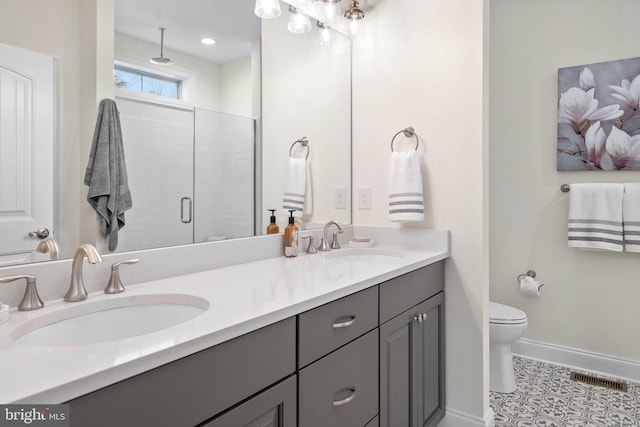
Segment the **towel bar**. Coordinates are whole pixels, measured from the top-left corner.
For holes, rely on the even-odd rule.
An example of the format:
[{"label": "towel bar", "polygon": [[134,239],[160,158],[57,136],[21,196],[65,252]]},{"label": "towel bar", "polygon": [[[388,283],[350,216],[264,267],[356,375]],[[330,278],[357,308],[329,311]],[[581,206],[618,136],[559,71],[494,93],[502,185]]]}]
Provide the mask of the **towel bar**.
[{"label": "towel bar", "polygon": [[570,191],[570,185],[568,184],[562,184],[560,188],[562,192],[564,192],[566,193]]},{"label": "towel bar", "polygon": [[416,139],[416,143],[415,150],[417,150],[419,145],[419,139],[415,132],[414,128],[410,126],[398,132],[394,135],[391,141],[391,151],[394,152],[394,148],[393,146],[395,138],[402,133],[408,138],[413,137],[417,138]]},{"label": "towel bar", "polygon": [[294,141],[290,148],[289,153],[289,157],[292,157],[292,152],[295,145],[299,143],[304,147],[306,147],[307,151],[305,158],[306,159],[308,159],[309,153],[309,149],[308,145],[309,141],[308,141],[307,137],[303,137],[299,139],[295,141]]}]

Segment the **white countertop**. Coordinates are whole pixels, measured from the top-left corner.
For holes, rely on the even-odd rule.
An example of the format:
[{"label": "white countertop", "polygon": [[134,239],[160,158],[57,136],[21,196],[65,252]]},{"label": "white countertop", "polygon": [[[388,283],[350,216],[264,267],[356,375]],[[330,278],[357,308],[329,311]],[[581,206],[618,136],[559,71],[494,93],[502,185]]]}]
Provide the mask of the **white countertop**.
[{"label": "white countertop", "polygon": [[[369,287],[448,257],[447,245],[440,250],[405,249],[388,245],[375,248],[401,251],[404,256],[374,263],[331,259],[323,253],[311,255],[302,254],[296,258],[278,257],[128,286],[123,294],[109,295],[99,292],[91,293],[86,301],[75,303],[66,303],[61,300],[47,301],[43,309],[30,312],[11,311],[10,319],[0,326],[0,403],[60,403],[244,334]],[[48,313],[68,309],[73,305],[146,294],[188,294],[206,299],[210,305],[206,311],[189,321],[155,332],[127,339],[78,346],[35,347],[11,341],[11,331],[28,321]]]}]

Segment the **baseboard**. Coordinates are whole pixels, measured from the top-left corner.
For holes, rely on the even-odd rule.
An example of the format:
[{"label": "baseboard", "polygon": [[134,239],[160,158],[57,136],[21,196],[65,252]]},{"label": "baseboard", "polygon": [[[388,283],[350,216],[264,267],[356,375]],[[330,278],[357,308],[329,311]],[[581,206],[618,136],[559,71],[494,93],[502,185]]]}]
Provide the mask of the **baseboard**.
[{"label": "baseboard", "polygon": [[568,347],[545,343],[526,339],[521,339],[512,344],[512,352],[516,355],[531,359],[539,360],[592,372],[603,375],[614,377],[633,382],[640,382],[640,361],[630,360]]},{"label": "baseboard", "polygon": [[438,427],[494,427],[494,413],[491,407],[489,408],[484,418],[473,416],[469,414],[447,408],[445,417],[438,425]]}]

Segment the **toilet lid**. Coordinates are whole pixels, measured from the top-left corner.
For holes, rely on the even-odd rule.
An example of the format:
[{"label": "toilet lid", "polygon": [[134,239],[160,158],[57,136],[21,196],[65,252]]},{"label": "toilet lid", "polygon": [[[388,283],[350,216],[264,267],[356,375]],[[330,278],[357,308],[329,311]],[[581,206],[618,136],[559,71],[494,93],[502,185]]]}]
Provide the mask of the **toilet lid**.
[{"label": "toilet lid", "polygon": [[522,311],[513,307],[497,303],[491,302],[489,304],[489,313],[490,323],[499,324],[519,324],[527,322],[526,314]]}]

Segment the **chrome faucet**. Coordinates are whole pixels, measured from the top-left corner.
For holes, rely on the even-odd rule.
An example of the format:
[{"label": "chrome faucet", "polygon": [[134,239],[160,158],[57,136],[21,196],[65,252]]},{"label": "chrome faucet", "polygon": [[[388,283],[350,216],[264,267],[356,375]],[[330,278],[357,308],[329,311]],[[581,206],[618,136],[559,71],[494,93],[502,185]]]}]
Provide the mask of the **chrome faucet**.
[{"label": "chrome faucet", "polygon": [[319,251],[327,251],[331,250],[328,241],[328,232],[331,226],[334,225],[338,228],[338,232],[341,233],[343,230],[343,226],[341,222],[337,220],[331,220],[326,223],[323,229],[321,244],[318,248]]},{"label": "chrome faucet", "polygon": [[36,252],[43,253],[50,253],[50,260],[55,260],[59,259],[60,249],[58,244],[52,237],[47,237],[39,242],[36,248]]},{"label": "chrome faucet", "polygon": [[64,300],[68,302],[76,302],[84,300],[87,298],[87,293],[84,284],[82,275],[84,258],[86,257],[89,263],[93,264],[102,262],[102,259],[95,247],[90,244],[82,244],[77,250],[73,258],[70,287],[64,297]]},{"label": "chrome faucet", "polygon": [[43,307],[44,303],[39,296],[36,287],[36,278],[31,275],[17,275],[0,278],[0,283],[6,283],[21,279],[26,279],[26,284],[25,293],[21,301],[18,306],[18,311],[29,311],[38,309]]}]

